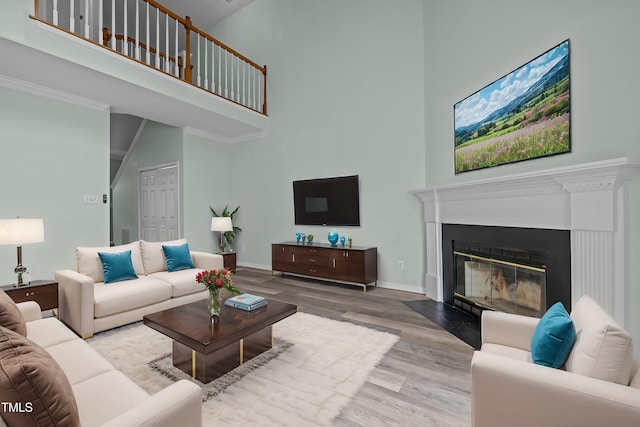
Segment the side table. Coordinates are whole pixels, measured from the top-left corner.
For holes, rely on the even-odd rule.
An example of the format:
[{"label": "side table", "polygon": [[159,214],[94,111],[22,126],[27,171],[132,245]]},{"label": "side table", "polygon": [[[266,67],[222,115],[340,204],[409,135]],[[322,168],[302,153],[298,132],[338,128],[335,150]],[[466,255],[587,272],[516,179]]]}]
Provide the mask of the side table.
[{"label": "side table", "polygon": [[58,309],[58,282],[51,280],[33,280],[27,284],[20,286],[14,284],[8,285],[2,285],[1,288],[17,303],[28,301],[36,301],[40,306],[42,311]]},{"label": "side table", "polygon": [[237,262],[236,253],[234,252],[222,252],[218,254],[223,256],[223,264],[226,269],[233,271],[235,271],[237,267]]}]

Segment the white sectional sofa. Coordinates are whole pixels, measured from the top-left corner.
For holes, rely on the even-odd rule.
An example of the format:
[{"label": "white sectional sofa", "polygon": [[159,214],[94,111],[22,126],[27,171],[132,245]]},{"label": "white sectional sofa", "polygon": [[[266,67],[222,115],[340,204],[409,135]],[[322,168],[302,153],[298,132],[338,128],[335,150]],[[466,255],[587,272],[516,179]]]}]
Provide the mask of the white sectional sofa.
[{"label": "white sectional sofa", "polygon": [[[87,338],[98,332],[141,320],[144,315],[206,298],[208,294],[204,286],[196,282],[195,278],[198,271],[223,268],[223,256],[204,252],[189,251],[194,268],[183,269],[169,272],[163,246],[175,247],[187,244],[185,239],[166,242],[148,242],[143,240],[124,245],[109,247],[77,247],[76,252],[76,270],[59,270],[54,274],[59,286],[59,318],[82,337]],[[135,272],[134,279],[105,283],[104,267],[99,254],[121,254],[131,250],[131,262]]]},{"label": "white sectional sofa", "polygon": [[194,427],[202,425],[202,396],[199,386],[186,380],[176,382],[154,395],[150,395],[115,368],[56,318],[42,318],[39,305],[32,301],[14,305],[6,295],[0,295],[0,368],[0,399],[13,405],[0,407],[0,425],[19,426],[35,425],[78,426],[88,427],[169,426]]}]

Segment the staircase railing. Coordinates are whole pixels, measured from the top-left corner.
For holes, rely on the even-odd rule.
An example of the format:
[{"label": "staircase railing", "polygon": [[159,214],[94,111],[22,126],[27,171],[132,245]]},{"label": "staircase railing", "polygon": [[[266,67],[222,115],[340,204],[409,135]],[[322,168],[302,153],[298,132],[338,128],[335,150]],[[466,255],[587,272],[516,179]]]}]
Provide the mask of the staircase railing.
[{"label": "staircase railing", "polygon": [[153,0],[35,0],[35,19],[96,44],[238,104],[266,115],[267,111],[266,92],[266,66],[261,66],[196,27],[188,16],[183,18]]}]

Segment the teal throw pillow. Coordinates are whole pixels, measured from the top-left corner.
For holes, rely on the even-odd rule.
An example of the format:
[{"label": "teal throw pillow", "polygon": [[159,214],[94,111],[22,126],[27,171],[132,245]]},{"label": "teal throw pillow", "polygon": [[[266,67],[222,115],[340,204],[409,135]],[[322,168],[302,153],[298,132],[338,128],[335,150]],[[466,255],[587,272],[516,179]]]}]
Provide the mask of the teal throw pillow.
[{"label": "teal throw pillow", "polygon": [[131,258],[131,249],[123,252],[118,253],[98,252],[98,254],[103,265],[104,282],[105,284],[122,281],[136,279],[138,278],[134,269]]},{"label": "teal throw pillow", "polygon": [[551,307],[547,311],[540,320],[535,330],[531,340],[531,351],[533,363],[554,368],[559,368],[563,366],[573,346],[576,336],[576,331],[572,320],[561,302],[557,302]]},{"label": "teal throw pillow", "polygon": [[165,256],[167,264],[167,271],[170,272],[195,268],[190,253],[189,248],[187,243],[175,246],[162,246]]}]

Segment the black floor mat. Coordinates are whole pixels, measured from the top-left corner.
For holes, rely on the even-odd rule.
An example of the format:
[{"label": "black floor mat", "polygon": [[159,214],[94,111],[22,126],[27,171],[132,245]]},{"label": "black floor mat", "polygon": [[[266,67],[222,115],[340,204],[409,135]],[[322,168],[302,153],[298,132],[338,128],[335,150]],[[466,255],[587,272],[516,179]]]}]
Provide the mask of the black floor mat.
[{"label": "black floor mat", "polygon": [[457,308],[431,300],[418,300],[414,301],[404,301],[404,304],[438,325],[476,349],[480,349],[481,343],[480,318]]}]

